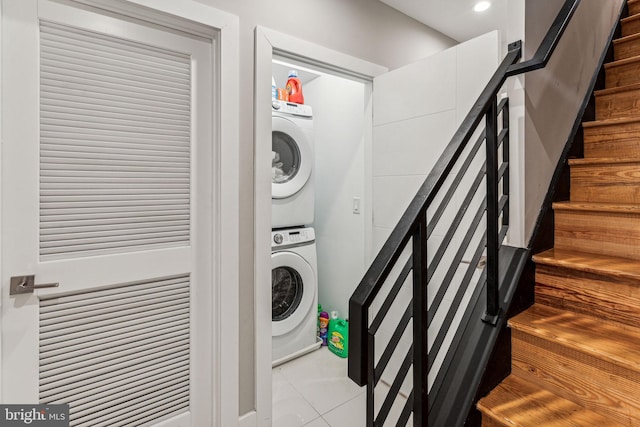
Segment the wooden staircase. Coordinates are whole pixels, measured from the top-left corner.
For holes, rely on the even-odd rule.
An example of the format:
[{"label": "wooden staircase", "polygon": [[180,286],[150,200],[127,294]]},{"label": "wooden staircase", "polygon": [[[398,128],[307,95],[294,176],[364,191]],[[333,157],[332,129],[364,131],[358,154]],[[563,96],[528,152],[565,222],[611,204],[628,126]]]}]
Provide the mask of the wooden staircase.
[{"label": "wooden staircase", "polygon": [[483,418],[482,426],[628,426],[640,426],[640,0],[630,0],[628,4],[630,16],[621,21],[623,37],[614,42],[614,62],[605,65],[606,89],[596,92],[596,121],[584,124],[584,159],[570,160],[571,180],[570,202],[554,203],[555,225],[555,248],[533,256],[536,267],[535,305],[509,320],[512,336],[512,373],[477,404]]}]

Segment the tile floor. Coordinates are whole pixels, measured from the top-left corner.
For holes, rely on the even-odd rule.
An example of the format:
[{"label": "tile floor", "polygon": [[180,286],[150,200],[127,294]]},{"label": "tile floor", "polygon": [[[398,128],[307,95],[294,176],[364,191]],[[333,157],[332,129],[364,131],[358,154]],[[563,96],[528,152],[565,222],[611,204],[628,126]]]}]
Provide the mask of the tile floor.
[{"label": "tile floor", "polygon": [[[324,346],[318,350],[279,366],[273,369],[273,427],[356,427],[365,426],[366,391],[364,387],[359,387],[347,377],[347,360],[337,357]],[[404,397],[398,396],[391,410],[389,420],[397,419],[404,404]],[[388,387],[380,382],[375,392],[377,396],[387,393]],[[381,407],[381,402],[376,401],[376,408]],[[393,421],[390,425],[396,425]]]}]

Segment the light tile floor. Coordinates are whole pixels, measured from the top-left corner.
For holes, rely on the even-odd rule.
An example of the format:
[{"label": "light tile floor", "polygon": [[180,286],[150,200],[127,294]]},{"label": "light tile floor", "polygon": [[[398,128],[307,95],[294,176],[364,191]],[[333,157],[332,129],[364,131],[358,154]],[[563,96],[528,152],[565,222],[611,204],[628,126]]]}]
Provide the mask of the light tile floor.
[{"label": "light tile floor", "polygon": [[[340,358],[331,353],[325,346],[318,350],[273,369],[273,427],[356,427],[365,426],[366,391],[364,387],[359,387],[347,377],[347,359]],[[390,420],[397,419],[406,400],[399,395],[394,404],[389,415]],[[383,398],[389,388],[380,382],[375,392]],[[376,413],[381,404],[376,397]]]}]

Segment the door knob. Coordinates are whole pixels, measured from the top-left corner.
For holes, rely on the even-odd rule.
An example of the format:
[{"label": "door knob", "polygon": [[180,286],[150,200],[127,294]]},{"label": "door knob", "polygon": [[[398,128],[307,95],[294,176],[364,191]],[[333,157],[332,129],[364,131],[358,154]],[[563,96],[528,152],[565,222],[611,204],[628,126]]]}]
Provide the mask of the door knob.
[{"label": "door knob", "polygon": [[34,289],[49,288],[58,287],[60,283],[35,284],[35,275],[28,275],[24,276],[17,276],[11,277],[10,282],[10,295],[14,295],[28,293],[32,293]]}]

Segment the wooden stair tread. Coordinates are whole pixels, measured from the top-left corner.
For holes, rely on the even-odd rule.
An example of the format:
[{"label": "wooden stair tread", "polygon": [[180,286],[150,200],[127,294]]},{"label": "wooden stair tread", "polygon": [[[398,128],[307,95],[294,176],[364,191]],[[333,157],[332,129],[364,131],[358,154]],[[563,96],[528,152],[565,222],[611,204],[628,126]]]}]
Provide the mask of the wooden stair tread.
[{"label": "wooden stair tread", "polygon": [[562,250],[554,248],[533,256],[533,261],[538,264],[567,268],[601,275],[607,275],[635,280],[640,280],[640,261],[631,259],[607,256],[567,250]]},{"label": "wooden stair tread", "polygon": [[640,122],[640,117],[636,116],[630,116],[632,117],[618,118],[609,119],[590,121],[582,123],[583,128],[587,128],[605,126],[611,126],[627,124]]},{"label": "wooden stair tread", "polygon": [[554,202],[552,205],[554,210],[581,211],[601,212],[610,213],[640,214],[640,205],[636,204],[608,203],[594,202]]},{"label": "wooden stair tread", "polygon": [[640,14],[635,14],[621,19],[621,23],[627,23],[635,21],[640,20]]},{"label": "wooden stair tread", "polygon": [[623,425],[557,395],[548,390],[539,387],[533,383],[512,373],[500,384],[478,403],[478,409],[485,415],[491,418],[495,425],[526,427],[564,426],[568,425],[579,426],[592,426],[596,427],[609,426],[614,427]]},{"label": "wooden stair tread", "polygon": [[509,320],[509,326],[513,329],[555,342],[564,346],[607,362],[640,373],[640,328],[623,327],[614,324],[603,322],[594,317],[554,308],[539,304],[534,304],[533,306]]},{"label": "wooden stair tread", "polygon": [[622,86],[603,89],[594,91],[594,95],[597,97],[601,96],[618,94],[619,93],[623,93],[634,90],[640,90],[640,83],[635,83],[628,85]]},{"label": "wooden stair tread", "polygon": [[606,70],[610,70],[609,69],[618,67],[639,62],[640,62],[640,55],[636,56],[634,56],[614,61],[604,64],[605,71]]},{"label": "wooden stair tread", "polygon": [[615,45],[635,40],[640,39],[640,33],[636,34],[633,34],[626,36],[613,40],[614,48],[615,46]]},{"label": "wooden stair tread", "polygon": [[614,164],[623,164],[636,163],[640,162],[640,158],[626,157],[622,157],[620,158],[581,158],[569,159],[568,162],[569,166],[576,165],[591,165]]}]

